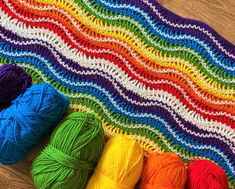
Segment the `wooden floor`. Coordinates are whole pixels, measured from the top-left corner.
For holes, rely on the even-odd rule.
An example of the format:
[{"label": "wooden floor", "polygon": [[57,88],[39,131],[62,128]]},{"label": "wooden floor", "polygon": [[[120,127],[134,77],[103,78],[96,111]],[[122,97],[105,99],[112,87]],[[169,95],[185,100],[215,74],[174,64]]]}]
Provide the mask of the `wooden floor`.
[{"label": "wooden floor", "polygon": [[[227,39],[235,44],[235,0],[174,0],[159,0],[162,5],[176,13],[182,16],[195,19],[200,20],[208,24],[214,28],[218,32]],[[6,166],[0,165],[0,189],[34,189],[34,188],[30,173],[30,168],[31,164],[37,153],[41,150],[48,140],[49,135],[42,140],[41,144],[36,147],[29,155],[20,162],[14,165],[10,166]]]}]

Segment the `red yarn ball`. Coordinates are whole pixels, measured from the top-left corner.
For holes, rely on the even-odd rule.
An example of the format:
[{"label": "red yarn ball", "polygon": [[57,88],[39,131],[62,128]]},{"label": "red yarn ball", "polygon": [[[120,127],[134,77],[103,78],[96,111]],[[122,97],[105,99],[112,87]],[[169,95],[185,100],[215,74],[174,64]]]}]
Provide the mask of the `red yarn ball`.
[{"label": "red yarn ball", "polygon": [[197,159],[199,160],[194,160],[189,164],[187,172],[188,175],[185,189],[229,189],[228,180],[227,175],[226,175],[224,170],[218,165],[208,160],[207,160]]}]

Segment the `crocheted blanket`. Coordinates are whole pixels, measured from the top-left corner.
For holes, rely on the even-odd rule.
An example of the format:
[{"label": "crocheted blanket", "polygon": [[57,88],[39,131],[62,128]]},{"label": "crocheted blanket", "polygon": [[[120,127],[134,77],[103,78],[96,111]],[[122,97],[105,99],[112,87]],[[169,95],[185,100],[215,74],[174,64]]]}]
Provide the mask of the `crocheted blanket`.
[{"label": "crocheted blanket", "polygon": [[35,82],[49,82],[62,93],[70,97],[71,111],[94,111],[102,121],[106,134],[111,136],[115,133],[121,133],[130,135],[140,141],[144,148],[149,151],[173,151],[183,158],[186,162],[193,158],[204,158],[212,160],[223,167],[229,177],[231,186],[235,184],[235,46],[226,40],[204,23],[180,17],[165,9],[154,0],[0,0],[0,59],[1,64],[12,62],[19,64],[27,70],[33,77]]}]

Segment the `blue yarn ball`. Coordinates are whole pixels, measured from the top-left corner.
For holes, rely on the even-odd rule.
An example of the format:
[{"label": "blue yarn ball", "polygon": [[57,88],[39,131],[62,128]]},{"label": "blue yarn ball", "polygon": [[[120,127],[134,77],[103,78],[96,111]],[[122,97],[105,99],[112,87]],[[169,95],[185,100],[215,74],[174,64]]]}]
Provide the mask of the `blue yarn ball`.
[{"label": "blue yarn ball", "polygon": [[68,99],[63,95],[61,94],[49,84],[44,83],[42,84],[35,84],[28,88],[25,92],[12,102],[10,106],[0,112],[0,163],[5,164],[11,164],[16,162],[23,158],[39,141],[43,135],[50,132],[57,124],[63,117],[68,107],[69,103]]}]

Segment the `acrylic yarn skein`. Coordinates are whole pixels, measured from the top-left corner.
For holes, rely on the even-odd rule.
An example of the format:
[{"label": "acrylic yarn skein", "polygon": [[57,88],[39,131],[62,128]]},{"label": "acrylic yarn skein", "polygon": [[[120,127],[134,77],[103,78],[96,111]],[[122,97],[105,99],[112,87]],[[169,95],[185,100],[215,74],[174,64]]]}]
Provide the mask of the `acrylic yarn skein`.
[{"label": "acrylic yarn skein", "polygon": [[15,64],[6,64],[1,66],[0,67],[0,107],[3,106],[4,106],[9,103],[13,100],[18,96],[24,92],[27,88],[31,86],[32,82],[31,76],[26,73],[24,69],[20,67]]},{"label": "acrylic yarn skein", "polygon": [[54,130],[50,140],[49,144],[35,160],[32,166],[32,174],[34,182],[37,187],[41,189],[84,189],[91,174],[94,168],[102,153],[103,148],[104,144],[104,133],[100,122],[93,113],[74,112],[70,114],[60,122],[59,126]]},{"label": "acrylic yarn skein", "polygon": [[183,160],[174,153],[170,152],[167,152],[163,153],[155,153],[150,155],[147,159],[144,166],[141,178],[140,185],[140,189],[184,189],[185,184],[187,176],[187,174],[185,166]]},{"label": "acrylic yarn skein", "polygon": [[93,175],[89,181],[86,189],[134,189],[135,185],[138,181],[140,177],[142,171],[143,163],[143,151],[139,143],[125,136],[120,135],[116,135],[107,142],[104,148],[104,150]]},{"label": "acrylic yarn skein", "polygon": [[9,107],[5,109],[0,112],[0,162],[4,164],[10,164],[14,163],[18,161],[26,155],[39,141],[43,135],[50,132],[57,124],[63,117],[68,107],[69,102],[65,96],[59,93],[50,85],[45,83],[46,84],[36,84],[27,89],[25,93],[21,95],[16,99],[15,99]]},{"label": "acrylic yarn skein", "polygon": [[228,178],[225,173],[223,169],[218,165],[214,163],[209,160],[198,159],[190,162],[188,168],[187,172],[188,174],[188,178],[186,184],[186,189],[228,189],[229,187],[228,182]]}]

